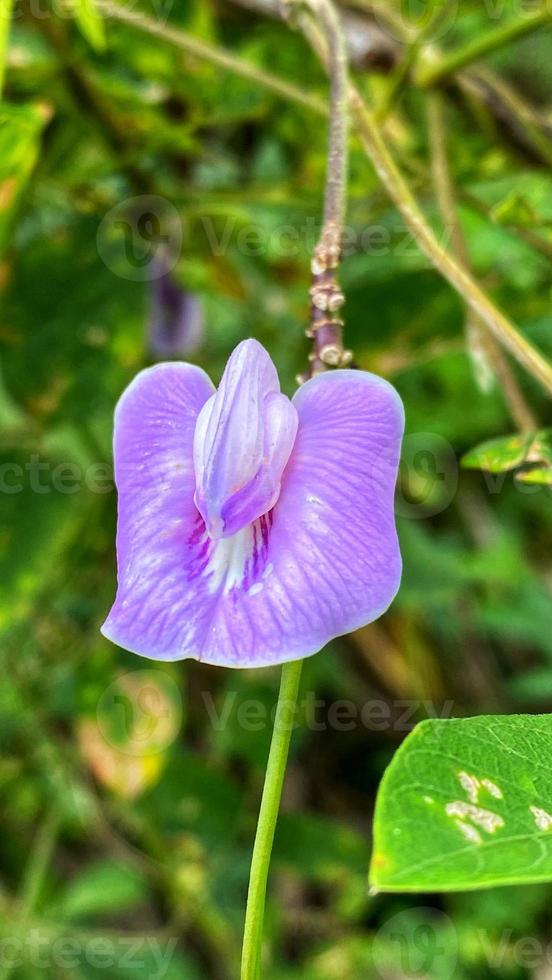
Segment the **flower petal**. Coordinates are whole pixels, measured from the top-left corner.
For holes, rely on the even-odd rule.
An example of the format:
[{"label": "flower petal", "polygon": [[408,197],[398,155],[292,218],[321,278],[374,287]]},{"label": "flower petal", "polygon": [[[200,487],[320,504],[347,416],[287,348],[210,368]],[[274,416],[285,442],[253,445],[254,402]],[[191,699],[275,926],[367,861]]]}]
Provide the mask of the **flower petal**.
[{"label": "flower petal", "polygon": [[239,344],[229,359],[218,390],[202,409],[198,421],[194,443],[194,461],[196,476],[196,504],[213,538],[232,535],[270,510],[279,494],[281,476],[292,449],[297,427],[297,414],[290,401],[281,393],[277,372],[267,352],[257,341],[250,339]]},{"label": "flower petal", "polygon": [[[176,401],[187,418],[209,394],[209,384],[200,371],[194,376],[193,397],[182,373],[179,386],[142,383],[145,397],[126,395],[118,412],[116,441],[121,517],[118,546],[120,555],[120,584],[117,602],[104,628],[105,634],[128,649],[154,659],[180,659],[192,657],[223,666],[250,667],[279,663],[316,653],[329,639],[374,620],[388,607],[399,585],[401,564],[394,522],[393,500],[403,425],[403,407],[395,390],[383,380],[365,372],[345,370],[320,375],[303,386],[293,399],[299,418],[299,431],[283,476],[281,494],[272,511],[231,536],[212,541],[191,500],[193,483],[186,451],[190,451],[190,425],[179,417]],[[156,457],[160,472],[160,483],[146,484],[152,473],[148,465],[140,474],[140,463]],[[167,393],[174,390],[172,405],[166,406]],[[120,435],[126,430],[133,451]],[[195,369],[171,364],[187,372]]]},{"label": "flower petal", "polygon": [[114,442],[115,478],[118,490],[118,525],[117,529],[118,589],[116,601],[102,629],[105,636],[129,650],[156,659],[165,657],[168,634],[178,638],[177,649],[189,625],[189,607],[194,597],[184,588],[186,569],[197,557],[188,544],[191,531],[198,523],[198,513],[193,501],[195,482],[193,467],[193,436],[199,411],[215,390],[206,373],[191,364],[164,363],[141,372],[123,394],[116,409]]},{"label": "flower petal", "polygon": [[294,448],[283,478],[280,498],[265,522],[264,534],[257,524],[253,530],[255,540],[241,545],[247,557],[241,560],[242,581],[234,574],[216,603],[208,635],[203,639],[200,658],[211,663],[247,667],[279,663],[315,653],[333,638],[377,619],[391,603],[400,583],[401,561],[394,519],[394,495],[404,422],[403,406],[395,389],[381,378],[362,371],[340,370],[319,375],[300,388],[293,401],[299,416],[299,428]]}]

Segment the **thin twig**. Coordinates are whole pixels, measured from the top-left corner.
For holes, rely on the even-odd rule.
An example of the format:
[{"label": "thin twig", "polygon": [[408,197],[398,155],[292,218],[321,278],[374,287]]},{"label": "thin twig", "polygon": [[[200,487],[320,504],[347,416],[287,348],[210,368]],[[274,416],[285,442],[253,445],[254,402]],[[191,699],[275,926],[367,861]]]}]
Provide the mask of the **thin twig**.
[{"label": "thin twig", "polygon": [[[537,232],[518,223],[509,216],[505,219],[498,220],[491,206],[463,187],[456,187],[456,196],[466,207],[480,215],[488,221],[504,229],[510,235],[522,241],[535,251],[540,253],[548,262],[552,262],[552,243]],[[408,174],[420,187],[430,184],[430,174],[418,159],[402,154],[401,162]],[[400,152],[399,147],[395,146],[396,151]]]},{"label": "thin twig", "polygon": [[273,74],[257,68],[248,62],[219,47],[200,40],[180,29],[164,25],[145,15],[108,0],[98,0],[97,6],[105,15],[159,38],[201,59],[248,80],[280,97],[295,102],[320,115],[327,115],[327,109],[323,101],[307,93],[300,88]]},{"label": "thin twig", "polygon": [[450,12],[451,0],[447,0],[443,5],[435,5],[431,11],[426,23],[420,29],[411,42],[405,42],[405,50],[402,57],[398,62],[394,71],[391,76],[390,83],[381,104],[376,111],[375,115],[378,122],[383,123],[399,99],[412,75],[420,53],[442,21]]},{"label": "thin twig", "polygon": [[523,13],[505,24],[502,24],[493,30],[481,33],[464,45],[442,55],[437,61],[432,54],[431,60],[419,64],[416,81],[424,87],[441,83],[458,70],[507,45],[525,35],[538,29],[552,19],[552,10],[549,3],[545,0],[542,9],[533,14]]},{"label": "thin twig", "polygon": [[493,118],[507,124],[518,142],[531,152],[532,156],[547,166],[552,166],[552,128],[547,120],[518,92],[514,86],[486,67],[478,67],[459,73],[457,80],[459,89],[469,94],[473,94],[486,105],[488,111],[492,112]]},{"label": "thin twig", "polygon": [[[399,211],[418,246],[432,264],[464,299],[473,313],[481,319],[496,338],[514,357],[548,392],[552,394],[552,367],[494,304],[472,277],[440,244],[401,172],[395,163],[378,124],[355,87],[349,84],[349,101],[357,126],[357,132],[364,149],[389,196]],[[316,24],[310,19],[301,21],[301,25],[311,45],[326,66],[328,57],[326,41]]]},{"label": "thin twig", "polygon": [[[447,150],[446,128],[442,95],[437,89],[428,92],[427,103],[432,170],[437,201],[443,222],[450,236],[452,250],[459,264],[468,270],[470,266],[468,249],[458,216]],[[489,370],[496,375],[513,419],[521,433],[535,431],[538,426],[518,384],[517,380],[500,348],[479,317],[468,310],[466,322],[466,340],[477,370],[485,372]]]},{"label": "thin twig", "polygon": [[[349,103],[357,123],[357,132],[363,146],[389,196],[403,217],[419,246],[432,264],[464,299],[473,311],[478,314],[502,345],[508,349],[514,357],[548,392],[552,393],[552,368],[538,351],[521,335],[515,327],[485,294],[472,277],[440,245],[390,152],[375,120],[356,89],[349,85]],[[327,52],[323,36],[318,31],[318,39],[312,37],[312,32],[303,20],[304,28],[314,49],[326,62]],[[245,77],[244,64],[239,58],[239,66],[231,67],[232,57],[224,55],[225,67]],[[106,0],[101,0],[102,9],[114,18],[120,9]],[[154,32],[172,43],[179,43],[171,36],[176,33],[163,28]],[[288,92],[285,97],[280,85],[279,90],[284,97],[304,102],[304,97],[298,100]],[[133,18],[134,25],[146,30],[141,17],[139,22]],[[320,107],[315,99],[314,111],[321,115]],[[253,69],[246,76],[252,77],[258,73]]]},{"label": "thin twig", "polygon": [[360,139],[381,181],[393,202],[403,217],[417,244],[433,265],[463,298],[475,315],[479,316],[496,338],[514,357],[548,392],[552,394],[552,367],[540,353],[520,334],[516,328],[487,296],[473,278],[439,243],[403,176],[394,161],[377,124],[356,89],[350,87],[350,100]]}]

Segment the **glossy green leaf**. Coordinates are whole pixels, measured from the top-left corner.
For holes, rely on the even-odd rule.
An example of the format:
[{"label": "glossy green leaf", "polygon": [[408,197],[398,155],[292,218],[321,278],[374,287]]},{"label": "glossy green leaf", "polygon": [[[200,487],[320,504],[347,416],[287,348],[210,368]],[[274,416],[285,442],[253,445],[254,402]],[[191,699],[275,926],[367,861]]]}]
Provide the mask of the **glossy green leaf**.
[{"label": "glossy green leaf", "polygon": [[374,889],[401,892],[465,890],[491,886],[552,880],[552,716],[516,715],[426,721],[417,726],[398,751],[383,778],[376,803],[374,845],[370,875]]}]

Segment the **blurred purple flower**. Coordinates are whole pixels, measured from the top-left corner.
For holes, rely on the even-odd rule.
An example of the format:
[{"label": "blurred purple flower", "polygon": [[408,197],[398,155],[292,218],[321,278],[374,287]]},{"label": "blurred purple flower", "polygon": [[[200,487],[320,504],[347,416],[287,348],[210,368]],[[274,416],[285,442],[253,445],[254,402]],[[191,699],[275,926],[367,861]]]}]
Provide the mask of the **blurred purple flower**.
[{"label": "blurred purple flower", "polygon": [[200,347],[204,333],[204,324],[201,303],[197,296],[182,289],[167,269],[167,261],[160,257],[156,261],[157,275],[151,281],[149,347],[154,355],[160,357],[177,357],[191,354]]},{"label": "blurred purple flower", "polygon": [[116,600],[102,631],[109,639],[138,654],[157,660],[176,660],[190,657],[223,666],[256,667],[312,655],[334,637],[373,621],[386,610],[400,585],[401,563],[394,521],[393,499],[403,427],[403,407],[397,392],[384,380],[363,371],[341,370],[320,374],[302,386],[291,401],[281,393],[277,373],[267,351],[255,340],[246,340],[232,352],[217,392],[203,370],[186,363],[163,363],[140,373],[122,396],[116,411],[114,448],[119,507],[117,543],[119,586]]}]

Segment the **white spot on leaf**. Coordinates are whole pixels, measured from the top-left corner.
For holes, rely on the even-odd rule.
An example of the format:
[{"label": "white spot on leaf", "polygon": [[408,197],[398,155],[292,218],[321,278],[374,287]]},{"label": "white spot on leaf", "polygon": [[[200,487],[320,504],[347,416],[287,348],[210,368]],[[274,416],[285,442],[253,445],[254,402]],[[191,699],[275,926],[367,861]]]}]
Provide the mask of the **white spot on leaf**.
[{"label": "white spot on leaf", "polygon": [[491,811],[464,801],[454,801],[446,805],[446,811],[447,815],[458,818],[461,820],[469,820],[478,827],[491,835],[498,829],[504,826],[504,821],[501,816]]},{"label": "white spot on leaf", "polygon": [[464,771],[460,771],[457,775],[461,785],[472,804],[476,804],[478,801],[478,796],[481,784],[477,777],[469,774]]},{"label": "white spot on leaf", "polygon": [[503,794],[499,787],[489,779],[485,778],[481,780],[481,784],[487,791],[491,795],[496,799],[503,799]]},{"label": "white spot on leaf", "polygon": [[552,829],[552,815],[543,809],[535,806],[530,806],[529,808],[534,818],[537,828],[541,831],[547,831]]},{"label": "white spot on leaf", "polygon": [[471,843],[479,845],[482,843],[482,838],[478,830],[470,824],[465,823],[461,820],[455,820],[455,824],[465,838]]}]

